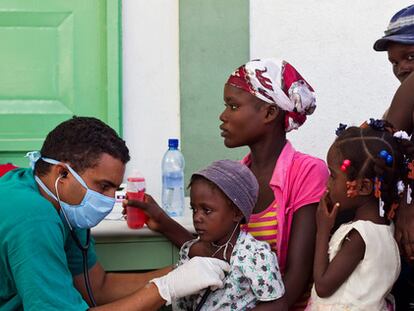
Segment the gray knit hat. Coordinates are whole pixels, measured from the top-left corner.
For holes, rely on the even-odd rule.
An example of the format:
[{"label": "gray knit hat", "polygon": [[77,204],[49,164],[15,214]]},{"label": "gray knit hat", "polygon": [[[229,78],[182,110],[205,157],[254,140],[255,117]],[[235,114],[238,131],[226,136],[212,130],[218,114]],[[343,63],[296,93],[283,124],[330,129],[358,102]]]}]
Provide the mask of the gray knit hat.
[{"label": "gray knit hat", "polygon": [[246,222],[248,222],[254,207],[257,201],[259,187],[256,178],[247,166],[236,161],[228,160],[222,160],[214,162],[208,167],[193,174],[193,176],[197,175],[202,176],[213,183],[224,192],[224,193],[239,209],[245,217]]}]

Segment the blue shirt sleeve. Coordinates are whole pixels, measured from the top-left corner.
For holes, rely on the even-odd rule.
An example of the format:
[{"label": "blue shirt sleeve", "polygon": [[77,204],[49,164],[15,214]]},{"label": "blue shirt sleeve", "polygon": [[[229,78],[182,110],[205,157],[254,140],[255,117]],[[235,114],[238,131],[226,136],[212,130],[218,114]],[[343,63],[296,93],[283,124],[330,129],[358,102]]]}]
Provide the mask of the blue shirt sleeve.
[{"label": "blue shirt sleeve", "polygon": [[[75,276],[83,273],[83,261],[82,252],[77,245],[69,231],[66,240],[65,248],[69,269],[74,277]],[[88,269],[92,268],[96,264],[97,260],[95,249],[95,242],[92,236],[90,238],[90,243],[88,251]],[[87,230],[85,229],[80,229],[75,231],[75,232],[83,246],[86,244]]]},{"label": "blue shirt sleeve", "polygon": [[88,310],[88,306],[74,286],[71,272],[69,271],[67,259],[64,249],[65,239],[65,235],[62,224],[47,218],[38,217],[38,219],[32,218],[17,225],[7,234],[7,256],[12,276],[15,282],[16,290],[21,299],[24,310],[48,310],[52,309],[69,310]]}]

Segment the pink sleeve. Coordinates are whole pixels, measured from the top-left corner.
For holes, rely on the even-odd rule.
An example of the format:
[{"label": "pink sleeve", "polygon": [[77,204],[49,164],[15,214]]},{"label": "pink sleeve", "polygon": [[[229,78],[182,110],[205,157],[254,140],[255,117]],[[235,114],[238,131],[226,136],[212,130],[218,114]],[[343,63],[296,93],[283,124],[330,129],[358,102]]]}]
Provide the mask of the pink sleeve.
[{"label": "pink sleeve", "polygon": [[295,174],[294,178],[290,180],[292,187],[290,201],[290,205],[294,212],[300,208],[306,205],[318,202],[325,191],[329,175],[325,162],[319,159],[302,155],[303,159],[297,159],[293,165],[292,170]]}]

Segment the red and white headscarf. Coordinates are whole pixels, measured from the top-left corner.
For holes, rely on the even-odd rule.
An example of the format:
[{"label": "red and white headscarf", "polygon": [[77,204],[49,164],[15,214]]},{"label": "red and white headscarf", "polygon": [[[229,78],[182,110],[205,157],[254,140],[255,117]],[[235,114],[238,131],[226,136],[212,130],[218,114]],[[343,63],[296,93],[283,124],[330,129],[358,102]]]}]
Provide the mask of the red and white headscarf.
[{"label": "red and white headscarf", "polygon": [[227,84],[240,88],[248,92],[267,103],[276,105],[286,112],[285,127],[286,132],[296,129],[306,121],[306,116],[312,114],[316,107],[316,103],[315,93],[313,89],[302,77],[293,66],[286,62],[273,58],[253,60],[238,68],[228,79]]}]

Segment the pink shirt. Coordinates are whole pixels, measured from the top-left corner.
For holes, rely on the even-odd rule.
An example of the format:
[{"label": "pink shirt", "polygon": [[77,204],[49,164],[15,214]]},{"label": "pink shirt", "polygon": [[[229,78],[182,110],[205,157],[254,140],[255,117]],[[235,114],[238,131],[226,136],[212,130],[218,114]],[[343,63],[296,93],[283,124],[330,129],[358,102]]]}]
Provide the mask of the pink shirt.
[{"label": "pink shirt", "polygon": [[[278,159],[269,184],[270,188],[273,190],[278,209],[276,215],[277,220],[276,229],[277,235],[276,248],[280,269],[283,274],[285,270],[290,232],[294,213],[302,207],[319,201],[325,190],[329,174],[325,162],[317,158],[296,151],[288,140]],[[241,161],[249,167],[251,163],[251,155],[249,154]],[[252,214],[252,223],[257,220],[257,217],[265,211],[257,214]],[[275,202],[273,202],[266,210],[275,206]]]}]

